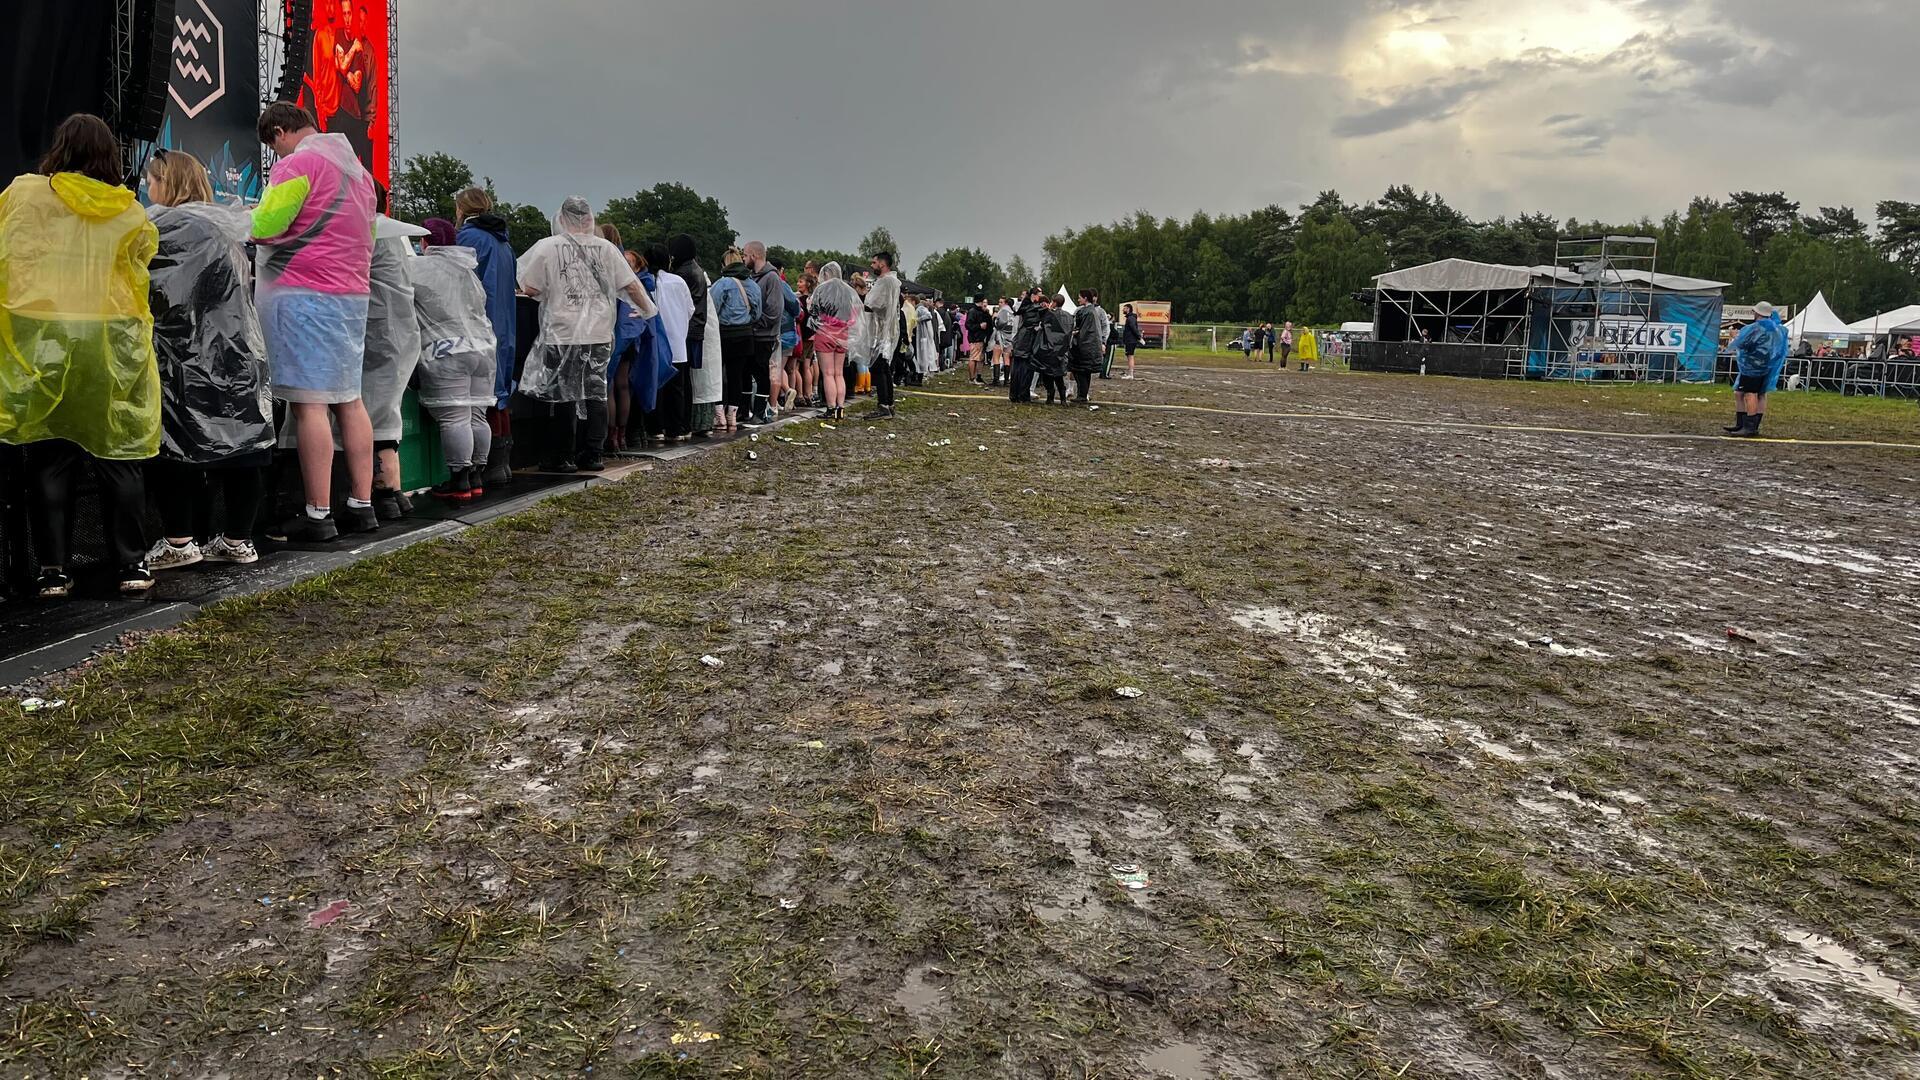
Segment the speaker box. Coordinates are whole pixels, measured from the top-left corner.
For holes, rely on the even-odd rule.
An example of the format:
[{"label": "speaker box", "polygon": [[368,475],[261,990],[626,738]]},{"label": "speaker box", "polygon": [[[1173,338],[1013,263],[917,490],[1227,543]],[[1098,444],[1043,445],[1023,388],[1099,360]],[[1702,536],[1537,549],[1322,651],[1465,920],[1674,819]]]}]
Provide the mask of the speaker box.
[{"label": "speaker box", "polygon": [[302,104],[311,107],[311,101],[304,93],[303,81],[307,75],[312,45],[312,0],[283,0],[283,41],[284,45],[281,75],[274,92],[274,100]]},{"label": "speaker box", "polygon": [[121,137],[127,139],[153,141],[157,139],[164,121],[168,101],[167,86],[170,79],[176,0],[136,0],[132,42],[132,62],[122,94]]}]

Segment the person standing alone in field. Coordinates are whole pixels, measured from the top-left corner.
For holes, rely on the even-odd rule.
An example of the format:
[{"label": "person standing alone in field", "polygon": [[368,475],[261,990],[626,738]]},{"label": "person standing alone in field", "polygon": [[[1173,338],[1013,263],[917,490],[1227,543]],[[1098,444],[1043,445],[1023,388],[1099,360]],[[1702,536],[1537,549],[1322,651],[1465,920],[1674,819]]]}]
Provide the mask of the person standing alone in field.
[{"label": "person standing alone in field", "polygon": [[1784,368],[1789,348],[1788,334],[1772,304],[1763,301],[1755,306],[1756,320],[1737,335],[1732,344],[1738,366],[1735,391],[1737,413],[1735,426],[1723,430],[1735,437],[1758,438],[1765,414],[1767,396],[1778,382]]},{"label": "person standing alone in field", "polygon": [[1123,378],[1128,381],[1135,380],[1135,354],[1142,342],[1142,335],[1139,317],[1132,304],[1123,306],[1122,344],[1127,361],[1127,373]]}]

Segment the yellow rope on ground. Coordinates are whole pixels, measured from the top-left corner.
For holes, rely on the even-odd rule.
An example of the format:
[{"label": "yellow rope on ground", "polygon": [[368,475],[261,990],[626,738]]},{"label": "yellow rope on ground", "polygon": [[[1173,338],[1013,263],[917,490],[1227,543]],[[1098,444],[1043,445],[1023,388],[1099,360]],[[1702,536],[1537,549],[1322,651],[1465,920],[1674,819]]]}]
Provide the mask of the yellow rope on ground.
[{"label": "yellow rope on ground", "polygon": [[[1402,419],[1342,413],[1270,412],[1225,409],[1201,406],[1126,402],[1109,404],[1103,408],[1196,413],[1254,418],[1282,419],[1329,420],[1392,426],[1476,431],[1566,435],[1650,441],[1700,441],[1724,444],[1753,443],[1838,448],[1866,448],[1920,451],[1920,444],[1858,440],[1789,439],[1768,437],[1734,438],[1722,435],[1672,432],[1666,433],[1625,432],[1603,430],[1458,421]],[[1011,405],[1007,398],[997,395],[935,393],[902,389],[901,395],[951,400],[991,401]]]}]

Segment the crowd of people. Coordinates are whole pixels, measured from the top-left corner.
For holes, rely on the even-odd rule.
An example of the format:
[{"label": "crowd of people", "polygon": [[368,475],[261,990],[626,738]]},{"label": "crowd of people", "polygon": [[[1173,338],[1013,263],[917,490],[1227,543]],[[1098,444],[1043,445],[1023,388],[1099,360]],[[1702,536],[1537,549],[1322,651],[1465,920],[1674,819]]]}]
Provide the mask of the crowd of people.
[{"label": "crowd of people", "polygon": [[1256,360],[1264,353],[1264,362],[1277,363],[1283,369],[1288,367],[1297,354],[1302,365],[1319,360],[1318,339],[1311,329],[1303,330],[1297,336],[1294,324],[1288,320],[1278,331],[1271,322],[1245,329],[1234,344],[1248,360]]},{"label": "crowd of people", "polygon": [[[454,196],[454,219],[398,222],[347,137],[322,133],[306,109],[282,101],[261,113],[257,135],[275,156],[268,186],[252,210],[215,201],[205,165],[188,154],[157,149],[141,170],[148,206],[124,180],[120,146],[105,122],[82,114],[64,121],[37,172],[17,177],[0,197],[0,359],[0,438],[22,463],[41,598],[70,596],[74,511],[83,473],[95,477],[117,589],[132,595],[151,589],[155,573],[203,562],[257,562],[256,536],[311,544],[375,530],[414,511],[400,474],[404,396],[411,387],[434,423],[448,474],[431,496],[458,505],[511,481],[516,422],[535,425],[541,468],[562,473],[603,470],[607,454],[760,427],[801,406],[844,419],[850,396],[872,395],[872,421],[894,416],[897,389],[964,363],[975,384],[1005,386],[1013,402],[1090,403],[1092,379],[1110,377],[1115,349],[1124,350],[1131,379],[1140,322],[1129,307],[1116,321],[1090,290],[1079,293],[951,303],[904,283],[889,252],[876,252],[865,267],[779,265],[762,241],[729,248],[711,275],[686,234],[634,250],[578,196],[561,203],[549,235],[517,257],[488,192],[473,187]],[[283,485],[300,491],[300,504],[261,527]],[[163,535],[146,535],[151,505]]]}]

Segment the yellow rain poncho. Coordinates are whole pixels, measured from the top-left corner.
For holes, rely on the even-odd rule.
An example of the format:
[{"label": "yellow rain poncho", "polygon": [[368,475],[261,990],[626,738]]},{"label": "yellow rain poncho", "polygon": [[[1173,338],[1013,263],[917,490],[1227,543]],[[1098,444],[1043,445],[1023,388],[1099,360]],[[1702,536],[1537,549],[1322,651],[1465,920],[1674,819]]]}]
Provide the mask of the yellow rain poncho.
[{"label": "yellow rain poncho", "polygon": [[0,196],[0,442],[18,444],[65,438],[102,460],[140,460],[156,456],[161,440],[161,396],[149,302],[149,264],[157,248],[157,232],[130,191],[73,173],[19,176]]},{"label": "yellow rain poncho", "polygon": [[1310,330],[1306,330],[1300,335],[1297,348],[1297,359],[1302,362],[1316,362],[1320,359],[1317,338],[1314,332]]}]

